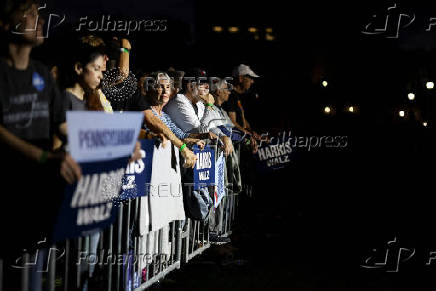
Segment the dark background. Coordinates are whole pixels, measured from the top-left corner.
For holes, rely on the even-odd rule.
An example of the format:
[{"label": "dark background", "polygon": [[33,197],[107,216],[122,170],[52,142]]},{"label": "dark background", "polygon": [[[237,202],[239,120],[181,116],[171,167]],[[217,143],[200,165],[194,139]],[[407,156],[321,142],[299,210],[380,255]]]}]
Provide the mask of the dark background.
[{"label": "dark background", "polygon": [[[318,285],[310,284],[303,290],[326,286],[333,289],[372,290],[431,284],[431,274],[436,267],[425,266],[425,253],[436,248],[434,237],[434,142],[436,89],[427,91],[424,84],[429,80],[436,80],[436,29],[426,32],[431,17],[436,17],[436,4],[374,1],[332,2],[236,1],[77,1],[71,2],[47,1],[47,12],[66,15],[66,22],[52,30],[46,43],[34,53],[36,57],[54,65],[70,52],[68,42],[79,34],[73,31],[80,17],[100,18],[103,13],[117,19],[167,19],[166,32],[137,32],[127,36],[132,43],[131,64],[133,70],[151,71],[172,66],[181,70],[196,66],[204,67],[210,76],[230,76],[233,66],[242,63],[248,64],[260,77],[252,90],[259,95],[246,109],[249,120],[257,131],[273,133],[289,129],[296,136],[348,136],[348,147],[341,149],[295,150],[290,168],[273,173],[257,173],[254,200],[248,202],[241,222],[252,234],[248,243],[263,241],[259,238],[268,232],[279,233],[279,239],[270,244],[263,262],[302,271],[298,277],[277,276],[283,286],[291,286],[290,280],[299,280],[303,276],[309,282],[316,282],[319,277],[328,278]],[[367,270],[360,267],[374,248],[383,249],[395,236],[403,248],[417,248],[418,255],[395,275],[382,270]],[[389,7],[396,3],[397,8],[390,21],[401,13],[417,16],[410,26],[400,29],[399,38],[386,38],[396,31],[391,21],[387,32],[379,35],[366,35],[361,32],[374,14],[380,15],[376,23],[380,28]],[[266,40],[265,28],[272,28],[273,41]],[[326,115],[323,110],[328,105],[334,109],[334,114]],[[345,110],[348,105],[356,106],[358,112],[350,113]],[[239,27],[239,33],[228,33],[228,26]],[[413,91],[417,98],[410,102],[406,95]],[[247,31],[248,27],[256,27],[258,31],[255,35]],[[397,116],[400,109],[407,111],[404,119]],[[214,25],[224,27],[222,32],[213,32]],[[325,79],[330,84],[325,88],[320,85]],[[264,244],[254,244],[260,251]]]}]

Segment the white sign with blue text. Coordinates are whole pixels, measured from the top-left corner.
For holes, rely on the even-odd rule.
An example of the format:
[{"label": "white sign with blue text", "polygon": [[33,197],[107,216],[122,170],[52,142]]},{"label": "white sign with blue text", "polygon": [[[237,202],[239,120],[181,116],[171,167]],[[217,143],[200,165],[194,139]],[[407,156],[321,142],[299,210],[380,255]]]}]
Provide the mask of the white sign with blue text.
[{"label": "white sign with blue text", "polygon": [[69,144],[69,150],[73,158],[78,162],[89,162],[110,160],[131,155],[138,137],[142,124],[143,116],[143,112],[129,112],[109,114],[104,112],[80,111],[67,111],[67,121]]}]

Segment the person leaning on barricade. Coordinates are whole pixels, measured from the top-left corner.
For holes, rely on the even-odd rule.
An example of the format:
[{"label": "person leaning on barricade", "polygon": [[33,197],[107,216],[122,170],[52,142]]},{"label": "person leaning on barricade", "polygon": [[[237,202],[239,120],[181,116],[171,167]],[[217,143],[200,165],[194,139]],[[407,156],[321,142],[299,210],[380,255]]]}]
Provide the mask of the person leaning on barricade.
[{"label": "person leaning on barricade", "polygon": [[233,151],[233,147],[230,140],[223,134],[219,128],[213,127],[211,128],[207,125],[202,124],[202,120],[208,116],[208,113],[206,107],[213,106],[210,102],[209,85],[207,82],[206,71],[199,69],[194,69],[186,74],[183,80],[183,93],[179,94],[170,101],[164,110],[171,118],[175,123],[179,127],[185,132],[197,134],[208,134],[208,139],[212,141],[217,140],[221,143],[225,153],[227,155]]},{"label": "person leaning on barricade", "polygon": [[[227,113],[222,107],[222,104],[227,101],[228,101],[230,93],[230,87],[225,79],[218,79],[212,85],[211,92],[214,98],[214,107],[221,123],[216,125],[236,144],[248,140],[248,138],[242,134],[237,129],[232,122]],[[226,160],[227,179],[227,183],[233,185],[231,189],[234,194],[239,193],[242,189],[242,185],[239,164],[239,158],[237,153],[233,152]]]},{"label": "person leaning on barricade", "polygon": [[0,61],[0,151],[2,155],[3,178],[6,183],[4,184],[1,214],[2,233],[1,254],[14,256],[22,247],[35,248],[37,241],[44,239],[51,230],[62,195],[65,181],[71,183],[81,178],[81,167],[65,152],[52,152],[53,132],[65,137],[66,131],[64,102],[47,68],[39,62],[29,59],[32,48],[43,43],[42,27],[43,23],[38,14],[38,5],[30,0],[20,1],[1,1],[0,30],[2,42],[2,55]]},{"label": "person leaning on barricade", "polygon": [[205,144],[201,139],[206,139],[209,137],[208,134],[201,134],[185,133],[172,121],[171,117],[164,112],[163,109],[167,104],[170,98],[171,93],[173,89],[170,77],[166,73],[162,72],[154,72],[147,81],[146,88],[146,100],[150,106],[152,111],[154,115],[160,119],[177,137],[185,142],[188,146],[197,145],[201,148],[203,148]]},{"label": "person leaning on barricade", "polygon": [[222,104],[223,108],[228,114],[234,126],[249,138],[249,144],[241,143],[240,152],[240,159],[245,162],[240,163],[241,169],[242,180],[246,188],[246,193],[251,197],[253,186],[256,181],[253,169],[255,166],[255,160],[252,154],[257,152],[258,146],[258,142],[262,140],[261,136],[252,129],[246,117],[245,107],[249,90],[254,83],[254,79],[260,77],[253,72],[249,66],[242,64],[233,69],[232,74],[234,78],[233,83],[233,88],[227,101]]},{"label": "person leaning on barricade", "polygon": [[257,152],[257,142],[261,140],[261,136],[254,131],[251,127],[246,117],[246,113],[244,109],[248,91],[254,83],[254,79],[260,77],[253,72],[249,66],[242,64],[233,69],[232,75],[235,79],[233,81],[233,89],[230,94],[228,101],[224,102],[223,105],[224,110],[227,112],[231,120],[235,127],[248,136],[250,136],[250,141],[253,152]]}]

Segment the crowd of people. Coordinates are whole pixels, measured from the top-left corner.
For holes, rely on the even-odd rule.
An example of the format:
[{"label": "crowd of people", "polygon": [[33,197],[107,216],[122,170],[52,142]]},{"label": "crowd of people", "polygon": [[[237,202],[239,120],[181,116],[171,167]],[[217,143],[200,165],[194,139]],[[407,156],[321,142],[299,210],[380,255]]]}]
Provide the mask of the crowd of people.
[{"label": "crowd of people", "polygon": [[[1,257],[14,256],[16,252],[49,235],[61,201],[64,186],[82,179],[81,167],[68,152],[66,111],[101,111],[110,114],[127,111],[142,111],[144,116],[141,132],[139,138],[154,138],[164,142],[168,140],[179,150],[184,162],[182,168],[189,169],[194,167],[197,159],[191,148],[196,145],[201,148],[208,144],[219,145],[227,158],[227,179],[231,179],[237,188],[235,192],[242,191],[238,155],[235,151],[235,144],[241,144],[241,152],[254,153],[261,138],[250,125],[244,114],[244,96],[258,76],[247,65],[241,64],[234,69],[231,78],[216,78],[199,68],[187,68],[183,71],[172,68],[155,72],[142,72],[134,74],[131,69],[130,51],[134,50],[127,38],[115,38],[103,39],[95,35],[85,35],[71,41],[72,53],[64,56],[62,61],[48,68],[42,62],[31,58],[32,49],[44,41],[42,30],[43,22],[38,13],[38,5],[30,0],[18,1],[2,1],[0,20],[1,44],[0,73],[0,148],[5,186],[1,214],[2,231],[9,238],[2,240]],[[138,142],[131,156],[132,161],[141,158],[140,145]],[[218,229],[216,225],[211,224],[211,231]]]}]

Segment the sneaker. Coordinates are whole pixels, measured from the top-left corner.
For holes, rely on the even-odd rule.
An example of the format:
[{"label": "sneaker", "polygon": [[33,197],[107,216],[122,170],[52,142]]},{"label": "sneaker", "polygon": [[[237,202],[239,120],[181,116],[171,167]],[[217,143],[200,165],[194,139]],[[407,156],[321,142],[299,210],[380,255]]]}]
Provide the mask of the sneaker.
[{"label": "sneaker", "polygon": [[220,245],[228,243],[232,242],[231,241],[231,239],[227,237],[218,236],[217,234],[213,234],[213,233],[209,235],[209,239],[210,243]]}]

